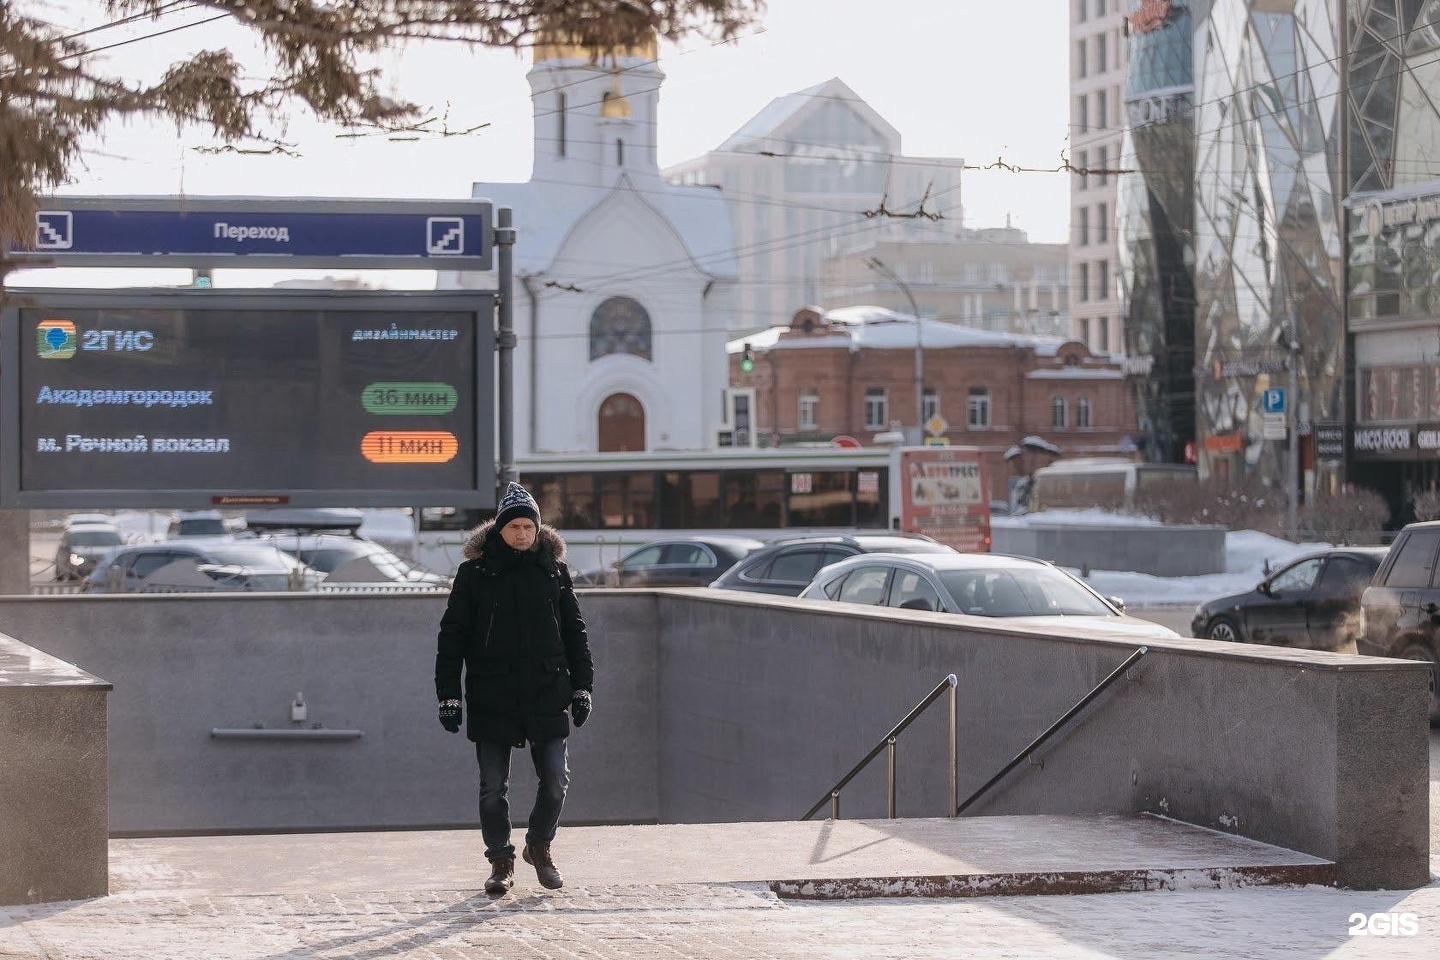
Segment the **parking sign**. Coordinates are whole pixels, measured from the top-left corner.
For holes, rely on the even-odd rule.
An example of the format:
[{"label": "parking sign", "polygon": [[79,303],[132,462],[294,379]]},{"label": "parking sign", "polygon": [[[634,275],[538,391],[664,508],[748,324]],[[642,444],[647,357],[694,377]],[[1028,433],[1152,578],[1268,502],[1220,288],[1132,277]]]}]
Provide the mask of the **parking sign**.
[{"label": "parking sign", "polygon": [[1263,413],[1268,414],[1283,414],[1286,409],[1286,392],[1284,388],[1274,387],[1264,390],[1262,395]]}]

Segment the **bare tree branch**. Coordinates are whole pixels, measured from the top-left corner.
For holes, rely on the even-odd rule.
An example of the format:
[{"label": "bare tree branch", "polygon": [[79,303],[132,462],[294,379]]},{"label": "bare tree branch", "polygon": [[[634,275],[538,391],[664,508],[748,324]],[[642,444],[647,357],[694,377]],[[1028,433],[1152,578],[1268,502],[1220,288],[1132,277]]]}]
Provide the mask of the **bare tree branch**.
[{"label": "bare tree branch", "polygon": [[[367,57],[412,40],[445,40],[519,51],[540,42],[588,48],[597,59],[650,43],[656,37],[674,40],[694,34],[728,41],[760,17],[763,0],[104,0],[109,22],[70,33],[44,18],[47,0],[0,1],[0,278],[9,268],[4,252],[32,242],[37,197],[73,180],[75,171],[84,169],[84,143],[113,122],[160,117],[208,131],[216,142],[203,152],[294,155],[295,147],[273,133],[297,109],[348,129],[351,136],[386,136],[392,139],[463,136],[485,127],[483,123],[455,131],[420,105],[386,96],[379,71],[362,65]],[[263,76],[248,78],[229,49],[208,50],[169,67],[159,79],[149,83],[107,72],[98,53],[220,19],[233,19],[257,36],[269,60]],[[138,28],[144,35],[113,40],[112,27]]]}]

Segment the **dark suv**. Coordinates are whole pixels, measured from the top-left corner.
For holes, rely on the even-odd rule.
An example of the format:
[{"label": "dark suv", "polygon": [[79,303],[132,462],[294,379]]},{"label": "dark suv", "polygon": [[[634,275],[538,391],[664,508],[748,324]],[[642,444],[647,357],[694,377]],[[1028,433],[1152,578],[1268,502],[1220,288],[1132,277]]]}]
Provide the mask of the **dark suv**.
[{"label": "dark suv", "polygon": [[1408,524],[1395,539],[1385,560],[1361,598],[1361,630],[1357,645],[1359,654],[1425,661],[1432,667],[1429,713],[1432,724],[1440,723],[1440,653],[1440,576],[1436,573],[1437,556],[1440,552],[1440,520]]},{"label": "dark suv", "polygon": [[923,537],[878,534],[874,535],[806,536],[775,540],[734,565],[709,586],[716,588],[764,593],[797,597],[822,567],[846,558],[864,553],[955,553],[954,548]]}]

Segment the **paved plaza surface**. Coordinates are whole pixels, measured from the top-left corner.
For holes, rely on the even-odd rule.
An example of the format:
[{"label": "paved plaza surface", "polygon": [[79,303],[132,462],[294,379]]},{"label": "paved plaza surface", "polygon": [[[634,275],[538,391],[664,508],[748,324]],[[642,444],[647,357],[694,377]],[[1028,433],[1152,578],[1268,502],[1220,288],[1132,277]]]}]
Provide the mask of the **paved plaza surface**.
[{"label": "paved plaza surface", "polygon": [[[92,901],[0,908],[0,958],[10,960],[274,960],[285,958],[553,958],[765,960],[769,958],[1064,958],[1317,957],[1428,958],[1440,957],[1440,881],[1417,891],[1353,892],[1318,886],[1247,886],[1255,877],[1230,869],[1247,864],[1312,864],[1318,861],[1243,839],[1153,818],[976,818],[965,819],[563,828],[554,849],[567,880],[564,891],[544,891],[522,862],[513,892],[493,901],[480,890],[486,871],[477,830],[117,840],[111,843],[112,895]],[[1162,889],[1104,894],[905,896],[803,901],[778,896],[770,881],[783,878],[839,879],[931,876],[969,872],[997,877],[1049,870],[1055,875],[1120,876],[1146,865]],[[1387,929],[1408,917],[1414,934],[1356,936],[1378,914]]]}]

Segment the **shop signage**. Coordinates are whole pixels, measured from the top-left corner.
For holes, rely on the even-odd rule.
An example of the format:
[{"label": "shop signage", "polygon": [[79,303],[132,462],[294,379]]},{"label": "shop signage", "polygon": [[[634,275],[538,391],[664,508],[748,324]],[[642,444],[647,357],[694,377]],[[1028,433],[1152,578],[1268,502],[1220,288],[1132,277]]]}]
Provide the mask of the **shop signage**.
[{"label": "shop signage", "polygon": [[1333,422],[1321,422],[1315,424],[1313,433],[1314,439],[1314,452],[1317,459],[1338,461],[1343,460],[1345,452],[1345,439],[1343,426]]},{"label": "shop signage", "polygon": [[1385,229],[1440,220],[1440,193],[1424,197],[1388,201],[1374,200],[1368,201],[1362,214],[1367,231],[1371,237],[1378,237]]},{"label": "shop signage", "polygon": [[1411,427],[1361,427],[1354,430],[1352,436],[1352,447],[1357,453],[1384,454],[1405,453],[1413,448],[1414,432]]},{"label": "shop signage", "polygon": [[1191,90],[1187,88],[1181,91],[1169,91],[1134,97],[1126,100],[1126,109],[1131,128],[1142,128],[1158,124],[1190,120],[1193,111]]},{"label": "shop signage", "polygon": [[1419,450],[1434,451],[1440,450],[1440,429],[1432,427],[1418,429],[1416,436],[1416,445]]},{"label": "shop signage", "polygon": [[1218,453],[1230,453],[1242,451],[1244,444],[1244,438],[1240,433],[1235,434],[1215,435],[1205,437],[1203,441],[1204,448],[1207,452]]}]

